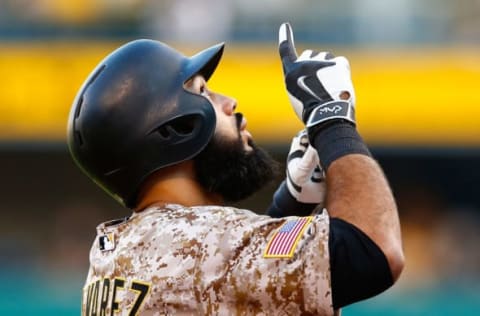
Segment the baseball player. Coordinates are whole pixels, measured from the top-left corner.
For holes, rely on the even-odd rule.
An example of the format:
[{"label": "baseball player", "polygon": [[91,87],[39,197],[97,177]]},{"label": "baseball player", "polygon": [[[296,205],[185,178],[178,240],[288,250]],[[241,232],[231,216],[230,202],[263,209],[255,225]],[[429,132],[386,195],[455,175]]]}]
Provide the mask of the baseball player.
[{"label": "baseball player", "polygon": [[157,40],[136,40],[123,45],[104,59],[88,77],[74,101],[68,123],[68,142],[73,159],[90,178],[123,205],[134,210],[129,217],[100,224],[90,252],[90,267],[82,296],[82,315],[335,315],[343,306],[378,294],[393,284],[402,270],[403,262],[398,216],[394,200],[386,179],[355,128],[354,106],[355,100],[348,61],[344,58],[308,50],[297,56],[290,24],[282,24],[279,31],[279,46],[287,90],[295,111],[306,127],[293,139],[287,166],[287,177],[275,193],[267,216],[226,206],[225,202],[241,200],[255,192],[275,176],[275,163],[266,152],[256,146],[246,128],[248,122],[236,109],[236,100],[208,89],[207,83],[220,60],[224,45],[219,43],[189,58]]}]

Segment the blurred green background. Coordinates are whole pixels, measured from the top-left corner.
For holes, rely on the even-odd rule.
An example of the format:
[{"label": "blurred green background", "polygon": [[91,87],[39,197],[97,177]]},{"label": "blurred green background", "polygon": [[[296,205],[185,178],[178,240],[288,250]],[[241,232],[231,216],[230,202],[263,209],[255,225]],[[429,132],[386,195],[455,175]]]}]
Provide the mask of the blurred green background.
[{"label": "blurred green background", "polygon": [[[202,0],[155,1],[151,0],[0,0],[0,211],[0,315],[79,315],[81,291],[88,267],[88,252],[98,223],[129,214],[86,178],[71,162],[65,142],[66,121],[71,103],[81,83],[95,65],[115,47],[135,38],[152,38],[167,42],[188,55],[221,41],[227,42],[224,58],[210,83],[212,89],[237,98],[240,111],[245,112],[254,138],[282,162],[285,158],[291,138],[301,126],[290,107],[284,90],[276,46],[278,25],[286,20],[292,22],[298,51],[309,47],[349,57],[356,91],[359,129],[388,176],[399,205],[407,264],[404,274],[394,287],[377,297],[345,308],[342,315],[478,315],[480,311],[480,141],[480,0],[328,0]],[[237,206],[263,213],[278,182]]]}]

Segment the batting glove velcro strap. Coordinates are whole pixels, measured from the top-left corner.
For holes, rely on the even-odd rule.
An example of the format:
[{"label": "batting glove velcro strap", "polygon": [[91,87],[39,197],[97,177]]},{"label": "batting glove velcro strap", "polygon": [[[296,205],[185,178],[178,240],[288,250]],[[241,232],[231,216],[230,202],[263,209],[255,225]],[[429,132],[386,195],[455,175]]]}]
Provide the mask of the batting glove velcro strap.
[{"label": "batting glove velcro strap", "polygon": [[329,120],[337,119],[341,119],[346,120],[350,122],[355,126],[355,111],[353,106],[350,102],[346,101],[333,101],[321,105],[313,109],[308,118],[306,124],[307,129],[314,126],[325,122]]}]

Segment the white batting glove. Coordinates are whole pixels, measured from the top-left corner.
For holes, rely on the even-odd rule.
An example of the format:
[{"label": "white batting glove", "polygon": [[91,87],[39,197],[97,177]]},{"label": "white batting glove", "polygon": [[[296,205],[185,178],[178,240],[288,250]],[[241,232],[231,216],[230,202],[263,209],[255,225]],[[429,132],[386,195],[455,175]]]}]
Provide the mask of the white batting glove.
[{"label": "white batting glove", "polygon": [[350,73],[349,61],[344,56],[334,57],[330,52],[315,52],[311,50],[306,50],[298,58],[294,44],[293,33],[290,24],[284,22],[279,28],[279,50],[285,77],[286,88],[291,102],[297,115],[305,124],[307,128],[321,124],[333,119],[343,119],[355,123],[354,107],[355,103],[355,95]]},{"label": "white batting glove", "polygon": [[317,152],[313,147],[309,145],[307,130],[303,130],[293,138],[287,159],[286,182],[288,190],[298,202],[312,204],[324,204],[326,188],[324,173],[320,166],[319,160]]}]

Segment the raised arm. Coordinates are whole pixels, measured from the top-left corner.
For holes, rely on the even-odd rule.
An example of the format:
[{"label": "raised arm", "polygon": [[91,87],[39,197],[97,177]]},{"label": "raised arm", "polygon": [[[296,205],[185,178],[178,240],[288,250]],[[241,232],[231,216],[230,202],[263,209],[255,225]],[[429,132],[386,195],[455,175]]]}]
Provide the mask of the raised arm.
[{"label": "raised arm", "polygon": [[[372,157],[367,147],[356,130],[355,111],[355,97],[350,75],[350,67],[347,59],[343,57],[335,57],[327,52],[318,53],[310,50],[305,51],[298,57],[295,50],[292,31],[290,25],[286,23],[279,28],[279,49],[285,76],[286,88],[295,111],[301,120],[305,123],[311,145],[317,150],[322,168],[326,173],[326,209],[334,222],[336,218],[352,232],[343,235],[345,240],[360,240],[358,249],[365,242],[369,249],[378,247],[385,257],[391,274],[391,280],[380,285],[369,294],[373,295],[384,289],[397,279],[403,268],[404,260],[401,242],[400,227],[396,204],[389,185],[379,165]],[[362,255],[363,265],[356,262],[357,258],[353,259],[351,265],[361,269],[351,268],[355,272],[369,269],[369,261],[381,264],[382,259],[371,259],[370,254]],[[358,278],[367,282],[372,277],[367,270],[365,278]],[[333,254],[342,260],[353,256]],[[369,253],[379,253],[375,250]],[[345,301],[359,300],[357,298]],[[362,285],[367,288],[368,284]]]}]

